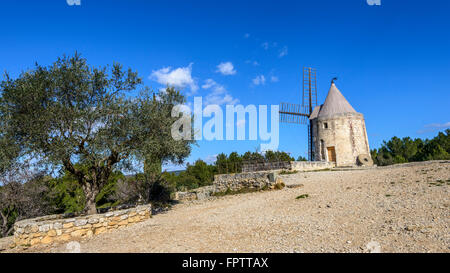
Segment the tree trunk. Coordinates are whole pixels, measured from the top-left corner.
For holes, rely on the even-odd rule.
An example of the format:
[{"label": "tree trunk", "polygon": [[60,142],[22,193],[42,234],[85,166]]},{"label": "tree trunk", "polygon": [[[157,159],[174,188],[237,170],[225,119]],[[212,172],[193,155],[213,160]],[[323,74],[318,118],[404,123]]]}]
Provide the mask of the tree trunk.
[{"label": "tree trunk", "polygon": [[0,215],[2,218],[2,222],[1,220],[2,225],[0,227],[1,228],[0,231],[0,238],[2,237],[6,237],[7,235],[8,225],[8,221],[7,216],[6,216],[1,212],[0,211]]},{"label": "tree trunk", "polygon": [[90,183],[87,183],[83,188],[85,194],[86,202],[84,213],[89,214],[87,215],[92,215],[97,213],[96,204],[95,199],[99,192],[98,188],[94,185]]}]

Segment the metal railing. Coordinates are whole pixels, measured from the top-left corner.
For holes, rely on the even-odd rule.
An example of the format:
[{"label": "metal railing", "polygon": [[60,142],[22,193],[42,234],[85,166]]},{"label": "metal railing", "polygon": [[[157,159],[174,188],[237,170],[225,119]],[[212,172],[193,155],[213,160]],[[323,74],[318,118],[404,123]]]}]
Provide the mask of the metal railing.
[{"label": "metal railing", "polygon": [[224,163],[218,165],[217,168],[218,174],[223,174],[242,173],[253,172],[264,171],[277,170],[290,169],[291,165],[290,161],[265,161],[260,160],[256,161],[228,162]]}]

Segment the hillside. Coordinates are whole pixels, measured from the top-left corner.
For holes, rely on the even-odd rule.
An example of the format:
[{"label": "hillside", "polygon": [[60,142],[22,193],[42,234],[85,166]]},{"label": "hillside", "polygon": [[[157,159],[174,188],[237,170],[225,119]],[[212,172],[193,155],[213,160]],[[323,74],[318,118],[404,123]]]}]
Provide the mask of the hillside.
[{"label": "hillside", "polygon": [[[368,252],[367,243],[379,244],[382,252],[450,252],[450,212],[449,207],[450,161],[414,163],[364,170],[310,172],[283,176],[283,180],[288,187],[282,190],[221,197],[208,200],[176,205],[168,213],[154,215],[152,219],[136,225],[80,242],[82,252]],[[67,252],[66,245],[50,245],[52,246],[7,250],[11,252]]]}]

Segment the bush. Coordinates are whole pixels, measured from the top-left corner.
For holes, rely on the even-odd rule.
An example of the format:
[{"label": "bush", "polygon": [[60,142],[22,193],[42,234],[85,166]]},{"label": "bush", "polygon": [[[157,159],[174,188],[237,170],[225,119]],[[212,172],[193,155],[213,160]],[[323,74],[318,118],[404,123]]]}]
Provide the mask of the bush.
[{"label": "bush", "polygon": [[7,236],[11,234],[15,222],[25,219],[37,217],[54,213],[54,208],[51,203],[49,197],[48,179],[40,174],[36,174],[26,169],[18,169],[16,170],[12,170],[11,173],[4,173],[4,176],[0,178],[0,237]]},{"label": "bush", "polygon": [[395,164],[419,161],[440,160],[446,160],[450,159],[450,129],[446,129],[445,133],[441,132],[434,138],[430,140],[415,139],[413,140],[409,137],[402,138],[394,137],[387,142],[385,140],[382,145],[378,150],[376,149],[372,150],[371,153],[374,163],[380,166],[385,166]]},{"label": "bush", "polygon": [[139,174],[131,178],[123,179],[118,182],[115,194],[115,197],[119,203],[126,204],[144,204],[151,203],[154,205],[166,204],[170,202],[172,193],[175,193],[175,187],[161,175]]}]

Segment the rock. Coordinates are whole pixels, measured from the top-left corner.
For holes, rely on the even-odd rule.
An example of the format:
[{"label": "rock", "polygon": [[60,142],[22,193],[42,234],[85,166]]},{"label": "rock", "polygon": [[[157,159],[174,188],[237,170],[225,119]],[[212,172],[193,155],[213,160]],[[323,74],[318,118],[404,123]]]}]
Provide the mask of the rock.
[{"label": "rock", "polygon": [[75,226],[80,227],[78,226],[83,226],[87,224],[87,220],[85,219],[80,219],[75,221]]},{"label": "rock", "polygon": [[407,231],[414,231],[415,229],[415,227],[413,226],[408,226],[404,229]]},{"label": "rock", "polygon": [[31,239],[30,244],[32,246],[40,243],[42,241],[38,238],[33,238],[35,239]]},{"label": "rock", "polygon": [[99,220],[98,218],[90,218],[89,220],[88,218],[88,223],[91,224],[96,224],[100,221]]},{"label": "rock", "polygon": [[99,227],[101,228],[96,228],[94,232],[95,236],[96,235],[103,233],[107,231],[107,228],[105,227]]},{"label": "rock", "polygon": [[63,223],[63,228],[66,229],[72,228],[74,225],[74,223],[65,223],[64,225]]},{"label": "rock", "polygon": [[49,231],[50,227],[50,225],[48,224],[43,225],[39,226],[39,231],[41,232],[45,232]]},{"label": "rock", "polygon": [[53,242],[53,238],[49,236],[44,237],[41,241],[41,243],[45,244],[49,244]]},{"label": "rock", "polygon": [[81,230],[76,230],[71,233],[70,235],[73,237],[82,237],[87,234],[88,230],[84,229],[79,229]]},{"label": "rock", "polygon": [[366,154],[362,154],[357,157],[357,161],[359,166],[373,166],[374,164],[374,163],[370,155]]},{"label": "rock", "polygon": [[87,237],[90,238],[93,236],[93,231],[92,230],[88,230],[86,234]]},{"label": "rock", "polygon": [[287,185],[286,187],[291,189],[304,187],[304,185],[302,184],[289,184],[291,185]]},{"label": "rock", "polygon": [[56,240],[64,242],[67,241],[71,240],[71,235],[69,234],[63,234],[63,235],[56,237]]}]

